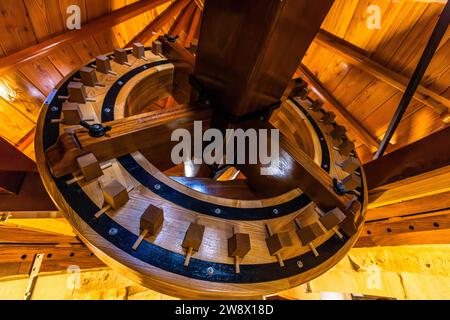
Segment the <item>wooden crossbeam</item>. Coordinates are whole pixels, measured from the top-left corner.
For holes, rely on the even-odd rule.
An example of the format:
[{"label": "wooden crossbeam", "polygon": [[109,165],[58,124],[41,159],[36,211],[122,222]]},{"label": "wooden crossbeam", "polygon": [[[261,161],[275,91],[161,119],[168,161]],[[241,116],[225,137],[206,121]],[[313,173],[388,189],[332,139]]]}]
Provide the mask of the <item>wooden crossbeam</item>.
[{"label": "wooden crossbeam", "polygon": [[[409,81],[408,78],[385,67],[373,60],[354,48],[351,44],[323,30],[322,30],[316,35],[315,42],[337,54],[342,56],[351,63],[372,75],[382,81],[403,92],[405,91]],[[415,99],[430,107],[441,115],[442,119],[448,122],[450,119],[448,115],[450,107],[450,100],[427,88],[422,85],[419,85],[414,95],[414,99]]]},{"label": "wooden crossbeam", "polygon": [[76,159],[84,154],[93,153],[98,161],[102,162],[128,154],[132,153],[141,149],[149,149],[153,147],[157,147],[164,143],[168,145],[170,150],[171,134],[175,128],[184,128],[189,130],[193,130],[194,121],[204,121],[205,128],[211,116],[211,109],[199,108],[179,107],[170,110],[172,111],[163,110],[152,112],[145,115],[138,115],[105,123],[104,126],[110,126],[112,129],[104,137],[91,137],[87,129],[79,129],[71,133],[65,133],[60,136],[56,144],[46,151],[46,159],[52,173],[55,177],[59,177],[76,172],[78,168]]},{"label": "wooden crossbeam", "polygon": [[97,268],[102,268],[107,267],[97,257],[93,255],[87,247],[81,243],[67,245],[63,246],[54,244],[43,244],[35,243],[19,244],[0,244],[0,278],[28,274],[33,263],[33,260],[36,254],[43,254],[43,261],[40,269],[40,273],[53,272],[67,272],[70,266],[76,266],[82,270]]},{"label": "wooden crossbeam", "polygon": [[38,44],[30,46],[20,51],[0,59],[0,74],[11,68],[15,68],[22,64],[39,58],[49,54],[69,45],[83,40],[95,34],[102,32],[107,29],[119,24],[145,12],[155,8],[169,1],[167,0],[141,0],[120,9],[114,11],[87,24],[82,26],[81,30],[76,30],[65,33],[44,41]]},{"label": "wooden crossbeam", "polygon": [[[342,196],[338,195],[333,189],[333,180],[331,176],[311,159],[304,151],[294,146],[284,135],[280,133],[280,137],[279,146],[280,150],[279,157],[279,163],[270,175],[261,175],[261,164],[238,164],[234,166],[245,175],[251,188],[262,194],[266,192],[281,194],[299,188],[323,211],[327,212],[335,208],[340,208],[343,212],[347,212],[348,206],[352,199],[350,195]],[[250,121],[251,123],[243,129],[254,128],[274,129],[270,124],[259,121]],[[266,194],[270,197],[274,194]]]},{"label": "wooden crossbeam", "polygon": [[387,218],[417,214],[427,213],[440,211],[450,207],[450,191],[417,198],[416,198],[400,202],[368,209],[366,215],[366,220],[370,221],[373,220],[387,219]]},{"label": "wooden crossbeam", "polygon": [[128,43],[125,47],[131,47],[134,43],[138,42],[144,44],[150,40],[155,35],[153,34],[157,32],[172,19],[180,13],[190,2],[190,0],[178,0],[173,2],[170,6],[159,15],[146,27],[130,41]]},{"label": "wooden crossbeam", "polygon": [[438,243],[447,244],[450,242],[449,238],[450,230],[450,210],[439,212],[438,213],[415,215],[407,217],[392,218],[386,220],[367,222],[355,247],[362,247],[382,245],[397,245],[420,244],[431,244]]},{"label": "wooden crossbeam", "polygon": [[375,137],[353,117],[353,115],[344,108],[336,98],[332,96],[323,85],[305,65],[301,64],[299,70],[304,76],[304,80],[309,84],[314,92],[320,99],[328,104],[337,115],[342,119],[342,123],[347,127],[351,129],[360,139],[362,143],[369,147],[373,147],[377,148],[379,145],[379,140]]},{"label": "wooden crossbeam", "polygon": [[450,165],[450,127],[446,127],[424,138],[388,154],[380,158],[365,164],[364,168],[366,175],[369,190],[379,187],[386,184],[391,183],[446,166]]}]

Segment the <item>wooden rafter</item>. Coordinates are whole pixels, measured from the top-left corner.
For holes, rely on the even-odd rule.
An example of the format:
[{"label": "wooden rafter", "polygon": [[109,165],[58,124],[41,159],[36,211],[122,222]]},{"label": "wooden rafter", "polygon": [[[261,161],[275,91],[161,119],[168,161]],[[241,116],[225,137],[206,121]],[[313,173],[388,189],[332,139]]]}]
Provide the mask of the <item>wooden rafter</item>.
[{"label": "wooden rafter", "polygon": [[198,8],[196,8],[192,22],[192,23],[189,29],[185,42],[185,47],[188,48],[190,47],[193,39],[197,30],[200,20],[202,11]]},{"label": "wooden rafter", "polygon": [[328,92],[321,82],[314,75],[307,67],[301,64],[299,70],[304,76],[304,80],[309,84],[314,92],[319,98],[330,106],[337,115],[341,118],[343,123],[353,132],[357,135],[362,143],[369,147],[373,147],[377,148],[380,142],[364,128],[353,116],[350,112],[348,112],[332,94]]},{"label": "wooden rafter", "polygon": [[194,13],[196,9],[196,6],[194,2],[191,2],[186,9],[182,12],[173,25],[170,31],[169,30],[169,35],[173,37],[178,36],[179,36],[182,31],[187,29],[187,27],[189,23],[192,19]]},{"label": "wooden rafter", "polygon": [[146,27],[130,41],[128,43],[125,47],[129,47],[133,45],[133,43],[138,42],[145,43],[151,39],[155,35],[153,34],[157,32],[172,19],[180,13],[190,2],[190,0],[178,0],[173,2],[170,6],[159,15]]},{"label": "wooden rafter", "polygon": [[[346,41],[331,34],[323,30],[322,30],[316,35],[315,42],[337,54],[342,56],[351,63],[391,86],[403,92],[405,91],[409,81],[408,78],[385,67],[371,59],[356,49]],[[420,84],[413,98],[430,107],[441,115],[442,119],[446,121],[450,121],[448,114],[450,107],[450,100],[427,88]]]},{"label": "wooden rafter", "polygon": [[76,30],[65,33],[32,46],[0,59],[0,74],[11,68],[15,68],[24,63],[29,62],[49,54],[69,45],[83,40],[114,26],[152,9],[167,2],[169,0],[143,0],[114,11],[110,14],[97,19],[92,22],[82,26],[82,30]]}]

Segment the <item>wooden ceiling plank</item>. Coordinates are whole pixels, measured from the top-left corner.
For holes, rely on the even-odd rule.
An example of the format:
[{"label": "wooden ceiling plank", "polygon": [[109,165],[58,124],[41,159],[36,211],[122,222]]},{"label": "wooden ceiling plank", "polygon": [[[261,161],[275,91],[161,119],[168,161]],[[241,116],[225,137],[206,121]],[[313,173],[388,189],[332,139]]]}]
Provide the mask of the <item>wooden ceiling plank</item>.
[{"label": "wooden ceiling plank", "polygon": [[[343,40],[326,33],[322,31],[318,33],[316,40],[319,44],[324,46],[350,60],[353,65],[360,66],[365,71],[385,82],[397,89],[404,92],[406,88],[408,81],[406,77],[391,70],[390,70],[359,52],[343,41]],[[447,113],[450,106],[450,100],[445,98],[425,87],[420,85],[415,93],[414,98],[428,106],[432,107],[437,112],[442,115]]]},{"label": "wooden ceiling plank", "polygon": [[[35,45],[32,45],[20,51],[0,59],[0,73],[2,73],[6,70],[12,68],[16,68],[23,63],[37,59],[57,50],[62,47],[64,47],[87,38],[94,34],[101,32],[120,23],[128,20],[168,1],[166,0],[142,0],[118,10],[114,11],[109,15],[100,18],[86,25],[80,30],[74,30],[47,40]],[[0,1],[0,4],[5,3],[9,1]]]},{"label": "wooden ceiling plank", "polygon": [[311,85],[312,89],[316,94],[319,98],[331,106],[338,116],[342,119],[346,126],[356,134],[365,145],[374,147],[378,147],[379,141],[370,134],[353,116],[353,115],[346,110],[325,88],[320,82],[305,66],[301,65],[300,68],[305,77],[305,80]]},{"label": "wooden ceiling plank", "polygon": [[169,21],[179,14],[190,2],[190,0],[178,0],[173,2],[169,7],[158,16],[143,30],[127,43],[126,47],[131,47],[135,42],[146,43],[154,37],[154,33],[158,32],[162,27],[169,23]]},{"label": "wooden ceiling plank", "polygon": [[0,1],[0,10],[2,13],[0,16],[0,26],[2,26],[2,34],[0,42],[6,54],[10,54],[28,46],[31,46],[36,43],[36,37],[33,31],[33,27],[30,21],[23,1]]}]

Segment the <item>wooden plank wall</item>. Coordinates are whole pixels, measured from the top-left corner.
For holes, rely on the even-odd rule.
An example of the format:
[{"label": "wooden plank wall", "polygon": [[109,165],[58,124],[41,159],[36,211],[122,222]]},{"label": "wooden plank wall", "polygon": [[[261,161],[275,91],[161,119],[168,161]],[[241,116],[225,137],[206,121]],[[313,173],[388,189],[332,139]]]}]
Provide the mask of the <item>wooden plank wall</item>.
[{"label": "wooden plank wall", "polygon": [[[24,65],[16,70],[12,70],[0,75],[0,87],[8,87],[16,92],[16,98],[12,102],[0,97],[0,136],[16,146],[28,156],[34,160],[33,138],[36,121],[42,104],[45,98],[58,83],[68,74],[102,53],[110,52],[115,48],[123,46],[170,4],[169,2],[163,5],[103,32],[92,36],[88,39],[62,49],[57,53]],[[72,4],[80,5],[82,24],[92,21],[101,16],[135,2],[137,0],[1,0],[0,5],[0,56],[8,55],[27,47],[62,33],[66,32],[67,7]],[[171,22],[162,30],[166,33],[170,27]]]},{"label": "wooden plank wall", "polygon": [[[444,7],[444,3],[433,2],[380,0],[336,0],[322,28],[360,48],[375,61],[405,76],[410,77],[431,34],[440,13]],[[343,58],[314,42],[302,62],[316,75],[326,88],[374,136],[382,139],[391,118],[401,98],[402,93],[365,72],[356,66],[352,66]],[[394,145],[387,151],[397,149],[426,136],[445,125],[438,114],[413,99],[393,139]],[[449,29],[423,79],[422,84],[446,97],[450,97],[450,73],[448,61],[450,60],[450,32]],[[381,29],[369,30],[367,26],[367,9],[369,5],[378,5],[381,9]],[[358,150],[365,162],[373,157],[367,147],[359,145]],[[358,140],[356,136],[352,135],[351,139]]]}]

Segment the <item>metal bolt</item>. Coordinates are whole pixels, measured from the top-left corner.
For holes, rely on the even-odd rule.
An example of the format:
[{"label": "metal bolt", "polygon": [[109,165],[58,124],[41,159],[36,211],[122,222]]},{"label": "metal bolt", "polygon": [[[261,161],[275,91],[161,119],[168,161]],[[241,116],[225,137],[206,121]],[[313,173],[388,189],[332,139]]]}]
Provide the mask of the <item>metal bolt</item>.
[{"label": "metal bolt", "polygon": [[52,107],[51,108],[52,113],[53,112],[56,112],[60,109],[58,107],[54,106]]},{"label": "metal bolt", "polygon": [[297,265],[300,269],[303,268],[304,265],[302,261],[297,261]]},{"label": "metal bolt", "polygon": [[216,208],[214,212],[216,213],[214,214],[221,214],[221,209],[220,208]]},{"label": "metal bolt", "polygon": [[159,184],[155,184],[154,189],[159,190],[161,189],[161,185]]},{"label": "metal bolt", "polygon": [[210,277],[211,276],[213,275],[215,271],[213,267],[208,267],[207,269],[207,273]]},{"label": "metal bolt", "polygon": [[279,213],[279,210],[277,209],[273,209],[273,213],[276,215],[280,214]]},{"label": "metal bolt", "polygon": [[116,228],[111,228],[108,233],[109,233],[110,236],[114,236],[118,233],[118,229]]},{"label": "metal bolt", "polygon": [[118,85],[121,86],[124,84],[122,81],[118,81]]},{"label": "metal bolt", "polygon": [[111,108],[108,107],[104,109],[104,112],[108,113],[111,112]]}]

